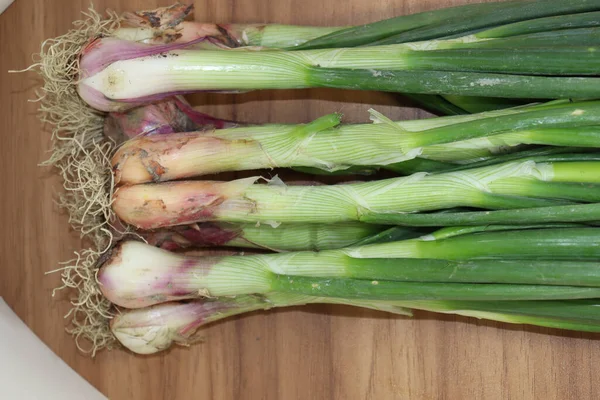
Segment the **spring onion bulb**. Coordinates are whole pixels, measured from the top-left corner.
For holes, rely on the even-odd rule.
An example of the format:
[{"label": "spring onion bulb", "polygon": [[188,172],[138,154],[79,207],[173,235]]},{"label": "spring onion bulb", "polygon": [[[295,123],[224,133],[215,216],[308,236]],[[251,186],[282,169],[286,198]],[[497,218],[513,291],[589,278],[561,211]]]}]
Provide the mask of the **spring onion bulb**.
[{"label": "spring onion bulb", "polygon": [[122,113],[116,112],[107,114],[104,123],[104,135],[119,144],[131,138],[180,132],[199,131],[205,131],[215,129],[231,128],[244,125],[236,122],[216,118],[197,111],[181,96],[175,96],[164,100],[132,109]]}]

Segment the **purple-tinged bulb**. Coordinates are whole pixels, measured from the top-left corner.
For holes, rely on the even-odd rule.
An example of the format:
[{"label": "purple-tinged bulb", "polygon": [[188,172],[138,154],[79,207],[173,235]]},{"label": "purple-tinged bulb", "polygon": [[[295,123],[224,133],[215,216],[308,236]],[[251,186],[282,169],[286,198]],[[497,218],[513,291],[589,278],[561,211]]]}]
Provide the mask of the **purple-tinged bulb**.
[{"label": "purple-tinged bulb", "polygon": [[[164,93],[154,96],[147,96],[137,99],[110,99],[103,93],[86,82],[115,62],[157,55],[173,50],[186,48],[205,39],[201,38],[190,42],[153,45],[107,37],[93,40],[82,51],[80,57],[80,80],[78,84],[78,92],[81,98],[90,106],[100,111],[109,112],[124,111],[138,106],[144,103],[162,99],[178,93]],[[110,87],[119,85],[119,75],[111,75],[104,84]]]},{"label": "purple-tinged bulb", "polygon": [[[176,96],[155,103],[144,105],[122,112],[111,112],[105,119],[104,134],[119,144],[136,137],[195,131],[210,131],[217,129],[236,127],[240,125],[231,121],[219,119],[197,111],[180,96]],[[98,106],[105,107],[110,106],[105,103]],[[94,90],[88,87],[83,90]]]},{"label": "purple-tinged bulb", "polygon": [[201,300],[179,303],[175,302],[162,304],[137,310],[124,310],[110,321],[110,329],[119,342],[128,349],[139,354],[151,354],[166,350],[174,343],[182,345],[190,345],[199,339],[197,334],[198,328],[207,323],[228,315],[236,314],[236,308],[240,312],[246,311],[242,304],[238,304],[235,300],[224,299],[222,300]]},{"label": "purple-tinged bulb", "polygon": [[[169,182],[157,184],[145,184],[119,187],[114,194],[112,208],[116,215],[123,221],[140,229],[148,230],[171,226],[184,225],[199,222],[215,220],[215,214],[224,208],[230,211],[235,210],[239,212],[252,212],[254,205],[252,201],[239,198],[258,180],[257,176],[227,182],[205,181],[191,181]],[[153,171],[157,173],[161,171]]]},{"label": "purple-tinged bulb", "polygon": [[115,112],[109,113],[105,119],[104,126],[104,134],[108,137],[112,138],[118,144],[122,143],[129,139],[139,136],[147,136],[161,134],[166,134],[188,130],[188,127],[195,131],[195,126],[189,126],[187,116],[178,109],[174,99],[167,99],[167,100],[148,105],[144,105],[124,112]]},{"label": "purple-tinged bulb", "polygon": [[84,83],[79,83],[77,89],[79,96],[91,107],[97,110],[108,112],[121,112],[140,105],[142,103],[135,104],[116,101],[109,99],[96,89]]},{"label": "purple-tinged bulb", "polygon": [[196,130],[225,129],[248,125],[246,123],[242,123],[216,118],[206,114],[197,111],[181,96],[176,96],[172,99],[176,104],[178,110],[183,113],[192,124],[195,125],[196,129],[191,129],[179,130],[179,132],[184,132]]},{"label": "purple-tinged bulb", "polygon": [[220,257],[186,257],[176,254],[136,241],[125,241],[115,246],[107,261],[103,264],[98,273],[98,279],[101,291],[106,298],[114,304],[127,308],[141,308],[160,303],[172,301],[197,298],[201,296],[200,292],[201,284],[197,283],[209,272],[212,266],[218,261]]}]

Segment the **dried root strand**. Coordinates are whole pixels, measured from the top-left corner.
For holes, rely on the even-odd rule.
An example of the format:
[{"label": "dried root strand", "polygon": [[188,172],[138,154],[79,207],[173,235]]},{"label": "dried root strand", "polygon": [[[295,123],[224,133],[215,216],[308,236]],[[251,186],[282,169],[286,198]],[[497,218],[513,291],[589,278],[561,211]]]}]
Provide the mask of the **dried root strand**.
[{"label": "dried root strand", "polygon": [[107,11],[107,19],[103,17],[91,8],[84,14],[86,19],[74,22],[74,28],[63,35],[43,42],[40,53],[36,55],[37,63],[33,65],[43,79],[42,92],[39,97],[41,121],[52,128],[52,142],[51,155],[42,165],[56,167],[64,181],[65,194],[60,197],[59,204],[66,208],[69,213],[71,222],[85,236],[99,231],[109,219],[111,179],[109,159],[115,145],[103,136],[104,114],[91,108],[78,96],[77,89],[80,69],[79,56],[86,45],[95,38],[110,35],[120,24],[121,19],[115,12]]},{"label": "dried root strand", "polygon": [[107,246],[105,230],[110,228],[110,222],[115,218],[111,209],[112,198],[111,194],[114,182],[110,164],[110,157],[114,150],[114,145],[111,141],[96,142],[81,144],[77,138],[63,139],[73,142],[72,153],[55,164],[63,180],[64,192],[59,195],[58,205],[68,211],[70,224],[81,232],[82,237],[89,238],[98,250]]},{"label": "dried root strand", "polygon": [[63,263],[63,267],[47,273],[61,272],[62,278],[62,285],[53,291],[53,296],[58,290],[73,289],[76,294],[71,300],[71,309],[64,317],[70,319],[70,325],[66,330],[74,337],[77,348],[82,352],[95,356],[97,351],[104,348],[111,349],[117,344],[114,337],[110,331],[108,321],[114,316],[112,304],[100,293],[96,276],[97,269],[96,264],[102,252],[90,249],[75,253],[76,258]]},{"label": "dried root strand", "polygon": [[67,210],[70,224],[80,232],[82,238],[89,248],[75,253],[76,258],[64,263],[56,272],[60,271],[62,276],[62,286],[54,290],[70,289],[74,294],[71,303],[72,307],[64,318],[69,318],[70,326],[66,329],[74,338],[78,349],[93,356],[102,348],[113,348],[116,342],[109,328],[109,321],[112,317],[111,304],[100,292],[96,276],[99,258],[112,245],[114,232],[119,231],[109,222],[115,220],[111,209],[113,178],[110,166],[110,156],[114,149],[114,144],[108,140],[100,141],[80,142],[78,136],[59,140],[69,142],[69,153],[54,163],[63,179],[63,192],[59,194],[58,205]]},{"label": "dried root strand", "polygon": [[[114,141],[103,134],[105,114],[88,106],[76,92],[80,73],[79,56],[90,41],[100,37],[110,36],[123,22],[131,24],[130,15],[121,16],[108,10],[105,18],[91,7],[84,15],[85,19],[73,23],[74,27],[63,35],[43,42],[40,53],[34,56],[34,64],[24,71],[36,70],[42,78],[43,85],[37,99],[42,122],[52,129],[52,145],[50,157],[41,165],[56,168],[63,180],[64,192],[59,195],[58,204],[68,212],[70,224],[79,232],[89,248],[75,253],[76,258],[64,263],[62,267],[52,272],[62,272],[62,286],[54,290],[70,289],[76,294],[71,300],[72,308],[65,317],[70,319],[70,327],[66,330],[73,335],[79,349],[94,356],[99,349],[115,347],[116,341],[109,328],[109,321],[113,316],[112,305],[100,292],[96,278],[98,260],[111,246],[114,239],[129,234],[128,228],[120,225],[111,210],[112,196],[114,185],[110,159],[116,148]],[[151,15],[170,27],[169,23],[176,25],[191,12],[191,7],[177,6],[141,13],[146,16]]]},{"label": "dried root strand", "polygon": [[63,35],[43,42],[40,53],[34,59],[35,64],[27,70],[35,69],[43,79],[43,85],[37,99],[42,122],[50,126],[52,133],[51,155],[42,165],[56,167],[63,180],[64,192],[59,195],[58,205],[68,211],[70,224],[80,232],[82,238],[90,248],[75,253],[76,258],[64,263],[62,267],[52,272],[62,272],[62,286],[54,290],[71,289],[75,294],[71,301],[72,308],[66,316],[71,321],[67,331],[73,335],[79,349],[94,356],[99,349],[115,347],[115,340],[110,331],[108,322],[112,318],[111,303],[101,295],[96,278],[98,258],[112,245],[114,229],[109,222],[114,220],[111,210],[111,196],[113,185],[110,159],[116,145],[103,135],[104,114],[91,108],[79,97],[77,90],[80,68],[78,56],[91,39],[110,35],[113,30],[119,27],[121,19],[116,13],[108,11],[106,19],[91,8],[85,14],[84,20],[74,22],[74,28]]},{"label": "dried root strand", "polygon": [[120,24],[121,19],[115,12],[107,11],[107,19],[103,17],[91,8],[84,14],[86,19],[74,22],[74,28],[63,35],[43,42],[40,53],[34,57],[38,61],[34,65],[43,79],[42,91],[39,96],[41,116],[43,122],[51,125],[54,142],[53,154],[50,160],[54,162],[59,161],[61,154],[70,154],[64,147],[73,144],[59,140],[63,136],[71,137],[82,136],[88,141],[103,141],[102,128],[104,115],[88,106],[79,96],[77,92],[77,86],[80,71],[79,56],[82,51],[91,40],[98,37],[109,36]]}]

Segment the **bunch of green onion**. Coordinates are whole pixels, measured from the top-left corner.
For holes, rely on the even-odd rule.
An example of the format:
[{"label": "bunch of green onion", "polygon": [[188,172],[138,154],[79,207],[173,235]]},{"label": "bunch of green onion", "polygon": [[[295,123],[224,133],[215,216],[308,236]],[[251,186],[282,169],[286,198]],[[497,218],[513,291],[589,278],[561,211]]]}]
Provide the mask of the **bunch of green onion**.
[{"label": "bunch of green onion", "polygon": [[[125,241],[114,247],[99,271],[100,291],[122,310],[111,323],[111,331],[122,344],[133,351],[146,354],[164,350],[173,343],[188,344],[196,340],[198,327],[222,318],[255,310],[311,303],[347,304],[398,313],[418,309],[566,329],[600,331],[596,318],[598,229],[581,224],[593,222],[590,214],[571,223],[582,207],[598,208],[598,155],[593,152],[596,126],[595,102],[555,102],[469,116],[363,125],[313,129],[320,123],[340,122],[333,115],[301,126],[271,125],[179,133],[144,135],[127,140],[114,155],[115,188],[113,210],[120,219],[136,227],[149,243]],[[402,144],[433,137],[432,145],[459,154],[463,142],[481,141],[485,156],[467,158],[443,170],[384,180],[334,185],[287,185],[276,179],[264,184],[254,183],[256,177],[229,182],[180,180],[218,171],[243,169],[238,166],[223,168],[232,153],[227,141],[247,147],[235,159],[257,169],[276,165],[262,163],[293,152],[272,152],[270,143],[298,150],[305,159],[318,148],[319,134],[328,140],[320,155],[339,158],[339,165],[352,165],[353,149],[362,142],[352,134],[368,129],[380,129],[375,137],[390,135],[389,144],[370,149],[370,167],[397,147],[402,155]],[[236,235],[251,228],[266,241],[255,247],[283,253],[209,257],[191,257],[155,248],[173,250],[201,245],[185,240],[186,234],[201,237],[205,228],[212,230],[206,237],[226,237],[234,230],[234,242],[214,241],[210,245],[247,246]],[[338,246],[301,242],[301,230],[321,228],[323,237],[332,238],[338,228],[352,226],[354,239]],[[493,218],[495,213],[505,213],[494,225],[465,227],[451,221],[439,224],[436,220],[478,215]],[[493,156],[492,147],[509,145],[502,137],[513,137],[510,145],[535,144],[544,146],[501,156]],[[434,232],[391,226],[395,224],[436,226],[459,225]],[[499,211],[452,211],[456,206]],[[405,223],[401,219],[424,218],[427,223]],[[564,154],[564,148],[546,145],[572,145],[573,152]],[[223,141],[220,148],[206,145],[212,141]],[[132,179],[127,167],[144,178]],[[288,163],[287,167],[324,165]],[[297,244],[296,248],[285,248],[288,239]],[[580,150],[589,138],[588,153]],[[532,218],[513,218],[531,212]],[[164,242],[154,239],[157,235],[168,239]],[[427,154],[427,145],[419,155]]]},{"label": "bunch of green onion", "polygon": [[[79,68],[62,82],[87,111],[103,118],[103,135],[117,147],[101,156],[103,168],[110,164],[106,219],[117,242],[93,261],[94,295],[112,303],[110,333],[127,348],[143,355],[165,350],[174,343],[189,344],[198,339],[198,328],[213,321],[250,311],[312,303],[345,304],[407,315],[416,310],[451,313],[506,322],[594,332],[600,331],[600,254],[598,249],[600,208],[600,104],[597,100],[600,2],[587,0],[519,1],[476,4],[399,17],[362,26],[329,28],[276,25],[222,25],[183,21],[192,8],[178,5],[147,12],[124,14],[121,26],[103,25],[101,35],[86,38],[67,61]],[[198,91],[232,91],[320,87],[402,92],[444,114],[467,114],[413,121],[392,121],[372,109],[370,124],[341,124],[341,115],[326,115],[310,123],[254,125],[217,119],[197,112],[178,95]],[[382,169],[397,177],[331,185],[284,182],[277,177],[252,176],[231,181],[200,180],[213,173],[286,168],[317,174],[375,174]],[[250,254],[191,256],[185,251],[209,246],[247,248]],[[88,133],[72,123],[76,136]]]}]

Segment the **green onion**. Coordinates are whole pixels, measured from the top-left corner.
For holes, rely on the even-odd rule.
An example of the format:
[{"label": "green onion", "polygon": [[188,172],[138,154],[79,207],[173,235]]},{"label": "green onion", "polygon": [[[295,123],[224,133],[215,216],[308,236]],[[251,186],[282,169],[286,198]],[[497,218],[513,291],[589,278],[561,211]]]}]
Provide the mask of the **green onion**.
[{"label": "green onion", "polygon": [[[406,177],[359,183],[309,187],[287,186],[280,181],[273,181],[270,185],[256,184],[257,176],[229,182],[201,181],[183,181],[118,187],[113,196],[113,211],[124,221],[138,228],[147,229],[205,221],[221,221],[251,223],[258,222],[276,222],[331,223],[345,221],[361,221],[394,224],[406,213],[428,211],[459,207],[473,207],[489,209],[513,209],[564,205],[574,202],[596,202],[600,200],[599,169],[600,165],[597,161],[538,163],[531,161],[521,161],[467,170],[428,175],[416,174]],[[530,223],[524,219],[521,224]]]},{"label": "green onion", "polygon": [[[594,47],[561,47],[494,49],[485,48],[433,50],[444,47],[445,41],[421,44],[416,49],[408,45],[399,45],[305,51],[247,51],[175,50],[163,53],[164,57],[144,56],[160,50],[139,48],[143,45],[107,38],[98,40],[87,48],[81,58],[82,75],[78,88],[79,94],[91,106],[103,111],[117,111],[129,108],[138,103],[156,100],[174,92],[189,92],[205,90],[242,90],[322,87],[416,93],[433,93],[516,98],[592,98],[598,91],[595,75],[597,53]],[[140,58],[120,59],[123,52],[140,53]]]},{"label": "green onion", "polygon": [[337,127],[341,116],[334,114],[325,116],[305,125],[272,125],[216,130],[212,132],[183,133],[164,135],[140,136],[129,141],[119,148],[112,160],[116,184],[131,184],[172,180],[221,172],[280,167],[316,168],[331,172],[354,168],[389,167],[397,171],[403,168],[400,163],[418,157],[444,163],[458,162],[463,164],[491,156],[500,149],[529,144],[587,147],[600,147],[600,132],[596,125],[600,120],[600,102],[580,102],[576,103],[553,103],[519,108],[501,115],[478,114],[472,120],[409,132],[403,128],[411,123],[393,122],[372,110],[372,118],[379,123],[364,125],[349,125]]},{"label": "green onion", "polygon": [[97,274],[103,294],[113,303],[128,308],[139,308],[163,302],[208,296],[212,297],[267,293],[272,291],[326,297],[377,300],[535,300],[594,298],[600,296],[600,277],[598,240],[600,228],[561,228],[471,233],[438,239],[430,237],[326,251],[223,257],[188,257],[174,254],[137,242],[125,242],[117,246]]},{"label": "green onion", "polygon": [[[536,37],[527,37],[534,33],[552,34],[556,30],[597,27],[597,12],[580,13],[582,4],[572,4],[560,10],[558,16],[542,17],[558,10],[550,11],[552,4],[543,9],[531,9],[522,14],[514,11],[527,6],[527,2],[515,3],[503,2],[492,5],[476,4],[399,17],[351,29],[270,24],[214,24],[184,21],[185,16],[192,12],[192,7],[177,5],[162,9],[133,13],[127,13],[122,16],[121,26],[112,32],[112,36],[120,39],[150,44],[181,43],[202,41],[192,46],[199,48],[261,46],[268,48],[292,48],[303,45],[306,41],[325,35],[324,40],[329,42],[328,48],[348,47],[348,33],[355,34],[357,29],[364,33],[388,26],[391,30],[387,34],[393,36],[389,39],[361,44],[394,43],[404,42],[410,39],[416,40],[441,38],[447,36],[444,26],[451,26],[455,33],[469,34],[473,27],[463,22],[470,15],[475,15],[476,23],[482,23],[481,11],[485,11],[487,22],[480,26],[493,27],[489,29],[478,30],[465,41],[496,45],[499,41],[481,40],[519,36],[517,43],[531,47],[537,45]],[[434,112],[450,115],[504,108],[523,103],[499,99],[452,96],[445,97],[412,93],[406,95]],[[432,26],[439,31],[441,36],[414,36],[414,33]],[[511,19],[511,14],[524,21],[495,26],[499,23],[505,23]],[[340,38],[341,42],[331,41],[330,33]],[[558,45],[556,39],[552,39],[551,45]],[[460,24],[456,25],[456,16],[460,17]],[[393,35],[403,31],[399,38]],[[579,38],[578,45],[583,44]]]},{"label": "green onion", "polygon": [[[261,46],[268,48],[283,48],[324,47],[319,42],[328,42],[327,48],[342,47],[355,47],[347,42],[348,38],[361,32],[358,36],[371,34],[377,40],[369,42],[359,41],[355,43],[368,45],[393,43],[447,37],[449,30],[458,36],[474,32],[467,41],[481,43],[486,46],[495,41],[480,39],[495,39],[519,36],[516,43],[531,47],[538,43],[532,33],[550,34],[558,30],[595,27],[597,23],[597,12],[580,12],[590,6],[576,2],[556,8],[550,2],[543,8],[523,2],[501,2],[493,4],[475,4],[400,17],[348,29],[333,27],[292,26],[273,24],[215,24],[183,21],[192,11],[192,7],[177,5],[155,10],[123,14],[120,27],[112,31],[112,36],[120,39],[150,44],[181,43],[202,41],[192,46],[199,48]],[[446,97],[413,93],[406,95],[434,112],[450,115],[504,108],[518,104],[500,99],[468,98],[457,96]],[[463,23],[470,15],[475,19],[468,24]],[[515,19],[521,22],[505,24]],[[381,40],[382,34],[391,38]],[[550,44],[559,45],[554,38]],[[304,46],[310,39],[317,39]],[[474,30],[473,22],[479,29]],[[576,44],[582,45],[581,39]]]},{"label": "green onion", "polygon": [[252,295],[199,300],[183,303],[172,303],[162,304],[147,308],[132,310],[123,310],[112,319],[110,323],[111,332],[120,343],[131,351],[140,354],[150,354],[165,350],[175,343],[182,345],[190,345],[200,339],[198,328],[205,325],[231,316],[258,310],[265,310],[277,307],[286,307],[317,303],[350,305],[403,315],[410,315],[410,311],[391,302],[327,298],[280,293],[270,293],[262,295]]},{"label": "green onion", "polygon": [[527,324],[554,328],[593,332],[600,332],[600,303],[596,300],[542,301],[427,301],[381,302],[354,301],[347,299],[324,298],[278,293],[271,293],[261,296],[238,296],[234,298],[205,299],[188,302],[177,302],[161,304],[141,309],[123,310],[112,320],[110,326],[112,334],[125,347],[138,354],[151,354],[166,350],[173,344],[189,346],[202,338],[199,328],[211,323],[231,316],[258,310],[312,303],[329,303],[353,305],[410,316],[410,310],[401,307],[482,318],[516,324]]}]

